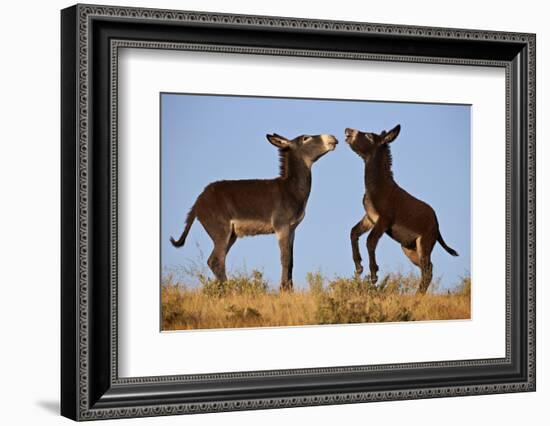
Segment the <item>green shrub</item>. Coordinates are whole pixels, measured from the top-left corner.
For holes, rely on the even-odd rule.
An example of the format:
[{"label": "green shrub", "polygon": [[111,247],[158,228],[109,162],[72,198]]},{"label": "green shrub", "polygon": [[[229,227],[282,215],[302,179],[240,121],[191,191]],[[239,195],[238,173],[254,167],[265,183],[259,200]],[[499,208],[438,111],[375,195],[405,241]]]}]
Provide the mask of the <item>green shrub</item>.
[{"label": "green shrub", "polygon": [[253,296],[255,295],[264,294],[268,291],[269,286],[268,282],[264,279],[262,271],[254,270],[249,274],[242,272],[232,275],[224,282],[210,279],[203,274],[198,277],[202,287],[202,291],[205,295],[215,297],[221,297],[232,294],[244,295],[245,294]]},{"label": "green shrub", "polygon": [[317,311],[316,319],[321,324],[365,323],[372,322],[403,321],[410,321],[413,317],[410,307],[405,305],[401,296],[412,292],[413,284],[417,282],[414,278],[409,276],[405,277],[400,274],[384,276],[379,285],[373,284],[370,279],[357,276],[350,278],[339,277],[330,282],[328,289],[317,296]]},{"label": "green shrub", "polygon": [[306,282],[311,293],[314,296],[322,294],[324,291],[324,282],[325,280],[320,271],[314,273],[308,272],[306,275]]},{"label": "green shrub", "polygon": [[471,295],[471,277],[469,276],[464,276],[461,281],[457,286],[454,292],[455,294],[467,297],[469,298]]}]

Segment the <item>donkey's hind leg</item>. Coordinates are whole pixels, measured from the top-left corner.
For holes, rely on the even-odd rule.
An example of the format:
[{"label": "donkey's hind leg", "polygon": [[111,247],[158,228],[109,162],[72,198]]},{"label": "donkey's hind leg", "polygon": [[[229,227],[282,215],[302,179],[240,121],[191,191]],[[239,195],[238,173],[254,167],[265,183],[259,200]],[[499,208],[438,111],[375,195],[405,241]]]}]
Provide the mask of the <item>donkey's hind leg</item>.
[{"label": "donkey's hind leg", "polygon": [[421,281],[420,286],[417,293],[422,294],[426,293],[431,283],[433,275],[433,266],[429,257],[422,260],[421,269]]},{"label": "donkey's hind leg", "polygon": [[214,248],[207,261],[208,265],[218,281],[223,282],[227,280],[225,264],[226,257],[229,250],[236,240],[236,236],[231,226],[229,225],[224,227],[218,226],[215,233],[211,229],[207,230],[214,242]]},{"label": "donkey's hind leg", "polygon": [[427,292],[428,288],[431,283],[433,275],[433,266],[431,262],[431,252],[436,241],[432,241],[424,237],[420,237],[417,241],[417,252],[419,256],[419,260],[421,272],[421,282],[416,294],[424,294]]},{"label": "donkey's hind leg", "polygon": [[359,238],[365,233],[372,229],[373,224],[366,215],[351,229],[350,236],[352,251],[353,259],[355,266],[355,271],[357,275],[361,275],[363,271],[363,268],[361,263],[362,261],[359,248],[358,243]]},{"label": "donkey's hind leg", "polygon": [[207,261],[208,265],[218,281],[223,282],[227,280],[225,269],[225,257],[223,253],[223,247],[216,245],[210,255]]},{"label": "donkey's hind leg", "polygon": [[420,267],[420,259],[418,254],[415,248],[410,248],[402,245],[402,249],[404,253],[408,258],[415,266]]}]

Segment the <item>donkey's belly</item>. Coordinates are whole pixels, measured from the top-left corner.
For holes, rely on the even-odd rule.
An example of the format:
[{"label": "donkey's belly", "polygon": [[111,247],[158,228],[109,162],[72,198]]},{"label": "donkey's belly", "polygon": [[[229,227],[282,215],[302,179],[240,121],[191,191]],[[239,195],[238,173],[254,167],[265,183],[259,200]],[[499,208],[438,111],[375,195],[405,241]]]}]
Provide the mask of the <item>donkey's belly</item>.
[{"label": "donkey's belly", "polygon": [[403,246],[408,247],[416,247],[416,241],[418,234],[412,230],[411,230],[404,226],[398,225],[392,225],[386,232],[390,237],[398,242]]},{"label": "donkey's belly", "polygon": [[241,219],[237,220],[233,220],[232,223],[235,234],[239,237],[250,236],[275,233],[274,232],[272,225],[263,221],[256,220],[250,219]]}]

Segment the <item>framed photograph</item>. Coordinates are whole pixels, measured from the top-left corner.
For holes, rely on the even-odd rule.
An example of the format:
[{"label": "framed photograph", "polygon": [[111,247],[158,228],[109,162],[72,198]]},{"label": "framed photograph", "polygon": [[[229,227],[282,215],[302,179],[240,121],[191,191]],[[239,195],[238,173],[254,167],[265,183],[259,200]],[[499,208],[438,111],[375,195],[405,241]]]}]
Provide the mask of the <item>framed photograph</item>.
[{"label": "framed photograph", "polygon": [[535,391],[535,34],[530,34],[86,5],[77,5],[61,11],[62,85],[62,368],[61,413],[69,419],[85,420],[515,392]]}]

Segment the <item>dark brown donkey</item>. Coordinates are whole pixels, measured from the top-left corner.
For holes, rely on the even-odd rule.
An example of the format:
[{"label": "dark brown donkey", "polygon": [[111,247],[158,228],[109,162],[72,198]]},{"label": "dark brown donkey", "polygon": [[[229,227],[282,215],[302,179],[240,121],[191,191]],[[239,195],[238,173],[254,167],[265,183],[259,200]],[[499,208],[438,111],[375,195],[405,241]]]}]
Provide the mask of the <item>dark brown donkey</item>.
[{"label": "dark brown donkey", "polygon": [[176,247],[182,247],[195,218],[202,224],[214,243],[214,248],[208,260],[208,265],[218,280],[226,281],[225,260],[228,252],[238,237],[275,233],[278,240],[281,254],[282,272],[280,290],[292,290],[293,246],[295,230],[304,217],[312,181],[311,168],[314,162],[328,152],[334,150],[338,141],[334,136],[325,134],[312,136],[303,135],[291,140],[276,134],[268,135],[267,140],[279,149],[280,159],[280,176],[273,179],[265,179],[220,181],[209,184],[199,196],[188,214],[184,231],[177,241],[171,238],[172,244]]},{"label": "dark brown donkey", "polygon": [[361,274],[363,270],[358,244],[359,237],[370,230],[367,240],[367,248],[369,256],[369,265],[372,282],[376,282],[378,269],[375,256],[375,249],[380,238],[385,233],[400,243],[405,254],[421,271],[421,281],[418,292],[423,294],[427,291],[432,279],[431,253],[437,240],[451,256],[459,256],[456,251],[447,246],[441,235],[435,211],[428,204],[415,198],[399,186],[394,180],[391,168],[392,160],[389,144],[396,139],[400,131],[399,124],[393,130],[379,134],[368,133],[349,128],[345,130],[346,141],[354,152],[365,161],[365,184],[366,190],[363,201],[366,214],[351,230],[351,239],[353,258],[357,274]]}]

